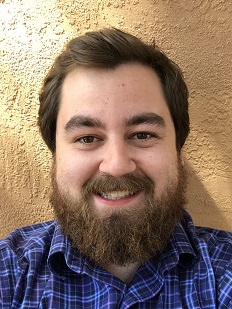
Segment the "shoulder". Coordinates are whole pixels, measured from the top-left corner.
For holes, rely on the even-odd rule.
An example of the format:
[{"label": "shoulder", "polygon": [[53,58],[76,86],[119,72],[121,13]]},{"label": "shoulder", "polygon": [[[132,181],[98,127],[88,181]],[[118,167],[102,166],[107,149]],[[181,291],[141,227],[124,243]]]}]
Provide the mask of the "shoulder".
[{"label": "shoulder", "polygon": [[220,282],[225,276],[229,276],[231,281],[230,282],[232,288],[232,232],[225,231],[207,227],[200,227],[194,225],[190,216],[186,213],[185,220],[183,226],[196,258],[195,261],[197,261],[198,265],[205,265],[206,269],[211,269],[214,274],[217,281]]},{"label": "shoulder", "polygon": [[[39,290],[43,284],[46,284],[46,281],[49,276],[49,270],[47,266],[47,260],[50,250],[54,233],[57,225],[56,221],[50,221],[20,228],[13,231],[3,240],[0,241],[0,308],[2,303],[6,304],[7,308],[10,308],[13,301],[13,298],[20,303],[19,298],[22,297],[32,289],[30,285],[33,281],[33,286],[39,296],[37,289]],[[36,278],[40,278],[41,279],[36,281]]]},{"label": "shoulder", "polygon": [[56,225],[56,221],[48,221],[50,222],[45,222],[20,228],[13,231],[4,239],[0,241],[0,258],[8,256],[6,255],[11,255],[16,257],[19,259],[25,256],[26,252],[33,250],[42,251],[46,249],[44,248],[49,248],[51,243],[54,232]]},{"label": "shoulder", "polygon": [[229,261],[231,261],[232,255],[232,232],[229,232],[221,230],[213,229],[214,228],[200,227],[196,226],[195,229],[195,233],[198,240],[198,245],[199,249],[207,248],[207,250],[209,253],[212,259],[217,259],[215,260],[221,259]]},{"label": "shoulder", "polygon": [[186,221],[184,221],[183,225],[188,238],[189,243],[190,243],[195,256],[194,263],[192,264],[193,268],[194,276],[203,282],[202,290],[208,283],[210,287],[208,291],[212,290],[215,294],[214,296],[217,300],[218,308],[231,308],[232,296],[232,233],[226,231],[205,227],[199,227],[194,225],[190,216],[186,216]]},{"label": "shoulder", "polygon": [[183,234],[184,232],[187,237],[187,240],[192,247],[196,254],[199,254],[204,257],[205,256],[213,260],[219,260],[223,258],[227,261],[231,261],[232,253],[232,232],[216,229],[208,227],[196,226],[193,221],[190,215],[186,211],[184,218],[181,225],[182,229],[179,233]]},{"label": "shoulder", "polygon": [[215,277],[217,288],[217,294],[218,303],[222,305],[223,308],[227,308],[231,305],[232,297],[232,233],[220,230],[209,228],[196,227],[196,233],[198,240],[199,247],[198,248],[201,253],[202,259],[209,265],[207,266],[211,265]]}]

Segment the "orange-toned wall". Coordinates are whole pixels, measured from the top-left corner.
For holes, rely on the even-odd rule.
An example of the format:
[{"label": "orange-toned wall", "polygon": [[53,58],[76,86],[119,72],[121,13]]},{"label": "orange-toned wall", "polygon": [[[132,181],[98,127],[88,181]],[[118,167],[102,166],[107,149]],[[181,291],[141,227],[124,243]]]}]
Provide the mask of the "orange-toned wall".
[{"label": "orange-toned wall", "polygon": [[126,0],[122,1],[104,0],[0,0],[0,126],[0,237],[4,236],[14,228],[53,218],[52,211],[48,204],[50,155],[40,137],[36,126],[38,106],[38,93],[44,76],[57,54],[69,39],[86,31],[110,26],[114,26],[130,32],[149,42],[155,41],[171,57],[180,65],[184,72],[190,91],[191,134],[184,149],[184,154],[189,175],[188,208],[196,223],[232,231],[232,76],[232,5],[230,0]]}]

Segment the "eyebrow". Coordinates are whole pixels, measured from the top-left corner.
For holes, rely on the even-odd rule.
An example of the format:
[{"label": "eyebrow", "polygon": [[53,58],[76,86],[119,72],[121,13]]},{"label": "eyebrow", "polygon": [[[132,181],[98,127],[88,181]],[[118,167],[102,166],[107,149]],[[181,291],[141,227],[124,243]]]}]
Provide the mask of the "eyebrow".
[{"label": "eyebrow", "polygon": [[[64,128],[66,133],[68,133],[82,127],[92,127],[102,129],[106,129],[105,125],[99,120],[99,119],[88,116],[80,115],[76,116],[73,116],[67,123]],[[166,127],[164,119],[162,117],[155,113],[143,113],[141,114],[135,115],[128,119],[126,119],[125,124],[127,126],[133,126],[143,124],[147,124],[156,125],[160,127]]]},{"label": "eyebrow", "polygon": [[74,116],[69,120],[65,126],[65,132],[68,133],[77,129],[81,127],[94,127],[102,129],[105,129],[105,125],[97,119],[88,116],[78,115],[79,116]]},{"label": "eyebrow", "polygon": [[164,119],[164,118],[159,115],[155,113],[144,113],[136,115],[135,115],[131,117],[131,118],[126,121],[126,125],[129,126],[137,125],[142,124],[147,124],[156,125],[160,127],[165,127],[166,125]]}]

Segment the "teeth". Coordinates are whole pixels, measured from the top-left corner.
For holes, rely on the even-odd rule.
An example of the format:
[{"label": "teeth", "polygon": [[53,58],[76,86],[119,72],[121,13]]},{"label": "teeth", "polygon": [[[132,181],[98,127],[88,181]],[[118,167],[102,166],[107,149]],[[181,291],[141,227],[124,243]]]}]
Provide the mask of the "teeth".
[{"label": "teeth", "polygon": [[134,192],[124,191],[114,191],[110,192],[103,193],[100,195],[106,199],[115,200],[117,200],[118,199],[127,197],[134,194]]}]

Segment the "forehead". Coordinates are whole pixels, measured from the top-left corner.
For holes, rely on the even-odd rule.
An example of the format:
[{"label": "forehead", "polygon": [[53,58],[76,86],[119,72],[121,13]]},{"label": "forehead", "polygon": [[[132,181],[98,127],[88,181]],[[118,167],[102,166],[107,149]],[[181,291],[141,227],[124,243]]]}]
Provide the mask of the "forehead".
[{"label": "forehead", "polygon": [[153,112],[167,119],[167,121],[171,121],[170,115],[159,79],[155,72],[151,68],[138,64],[123,64],[114,69],[79,68],[69,73],[65,79],[62,87],[60,108],[58,115],[58,124],[60,120],[67,121],[75,115],[82,114],[99,118],[109,119],[116,118],[127,118],[133,116],[133,114]]}]

